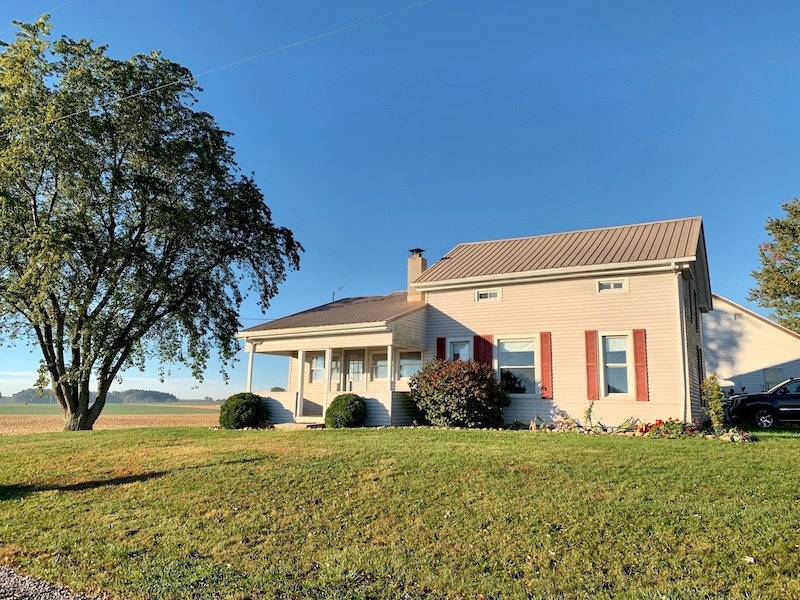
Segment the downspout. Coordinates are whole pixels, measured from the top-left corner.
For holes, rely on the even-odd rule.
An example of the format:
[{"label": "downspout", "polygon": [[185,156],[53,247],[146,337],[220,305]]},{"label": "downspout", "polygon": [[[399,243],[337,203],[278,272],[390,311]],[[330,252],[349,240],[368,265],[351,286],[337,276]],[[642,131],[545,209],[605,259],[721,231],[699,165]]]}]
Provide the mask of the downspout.
[{"label": "downspout", "polygon": [[686,354],[686,342],[685,319],[686,317],[684,309],[682,278],[682,270],[673,262],[673,268],[676,275],[676,295],[678,310],[678,324],[680,344],[679,358],[683,373],[683,400],[682,405],[683,415],[682,420],[686,423],[688,416],[688,410],[689,394],[688,387],[689,383],[688,362]]}]

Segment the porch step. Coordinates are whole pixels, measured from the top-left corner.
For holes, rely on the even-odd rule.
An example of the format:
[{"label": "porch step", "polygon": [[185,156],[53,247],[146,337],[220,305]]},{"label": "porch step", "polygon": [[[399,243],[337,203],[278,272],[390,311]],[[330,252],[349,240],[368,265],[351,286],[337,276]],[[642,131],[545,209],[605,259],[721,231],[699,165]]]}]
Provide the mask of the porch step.
[{"label": "porch step", "polygon": [[280,429],[298,430],[309,429],[322,429],[325,427],[324,423],[318,421],[306,420],[302,420],[298,419],[299,422],[289,423],[275,424],[273,428]]}]

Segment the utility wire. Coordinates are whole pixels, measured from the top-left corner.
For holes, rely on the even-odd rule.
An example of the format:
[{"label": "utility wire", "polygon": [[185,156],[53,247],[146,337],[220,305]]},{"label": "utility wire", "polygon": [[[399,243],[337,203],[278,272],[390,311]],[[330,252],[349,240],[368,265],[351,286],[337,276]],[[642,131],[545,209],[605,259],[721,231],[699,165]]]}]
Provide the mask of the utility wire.
[{"label": "utility wire", "polygon": [[[79,110],[42,123],[21,128],[9,133],[9,135],[48,125],[83,114],[87,113],[98,108],[102,108],[116,104],[182,83],[186,83],[197,78],[270,55],[303,45],[392,16],[430,3],[435,0],[423,0],[423,1],[355,23],[292,43],[214,68],[204,71],[195,76],[182,77],[158,86],[137,92],[88,109]],[[72,0],[62,7],[77,1]]]}]

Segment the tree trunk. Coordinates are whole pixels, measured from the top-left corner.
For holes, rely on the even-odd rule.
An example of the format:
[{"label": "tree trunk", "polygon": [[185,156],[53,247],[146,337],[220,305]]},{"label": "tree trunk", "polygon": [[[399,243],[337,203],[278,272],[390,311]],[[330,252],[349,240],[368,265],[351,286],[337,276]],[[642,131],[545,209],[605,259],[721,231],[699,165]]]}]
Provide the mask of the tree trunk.
[{"label": "tree trunk", "polygon": [[78,393],[79,399],[76,404],[76,408],[73,412],[69,407],[63,412],[64,420],[63,431],[79,431],[92,430],[93,426],[100,414],[105,404],[105,400],[107,392],[109,386],[109,382],[101,382],[100,387],[100,392],[93,403],[89,406],[89,387],[88,382],[81,382]]},{"label": "tree trunk", "polygon": [[74,413],[67,411],[63,412],[64,420],[64,425],[63,430],[66,431],[92,430],[94,422],[89,420],[89,410],[78,410]]}]

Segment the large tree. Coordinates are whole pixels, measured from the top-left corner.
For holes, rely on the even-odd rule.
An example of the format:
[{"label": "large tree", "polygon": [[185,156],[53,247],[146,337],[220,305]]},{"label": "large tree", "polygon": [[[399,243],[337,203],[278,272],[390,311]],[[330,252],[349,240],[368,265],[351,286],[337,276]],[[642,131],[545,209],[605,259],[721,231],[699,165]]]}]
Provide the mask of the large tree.
[{"label": "large tree", "polygon": [[800,334],[800,200],[796,199],[782,205],[785,215],[781,218],[769,218],[765,227],[772,239],[758,247],[761,268],[752,273],[758,286],[750,291],[749,299],[764,307],[772,309],[772,315],[778,323]]},{"label": "large tree", "polygon": [[[199,381],[213,351],[228,365],[237,351],[238,311],[244,294],[253,290],[265,310],[289,270],[298,268],[301,249],[289,229],[275,226],[262,194],[252,177],[240,175],[226,131],[221,130],[211,115],[195,109],[197,85],[190,71],[155,52],[117,61],[90,40],[50,39],[50,23],[46,16],[34,24],[19,23],[15,41],[0,53],[0,328],[6,340],[28,336],[43,352],[40,372],[63,408],[66,430],[90,429],[102,411],[109,388],[122,371],[151,359],[187,365]],[[97,398],[91,403],[90,382],[96,377]]]}]

